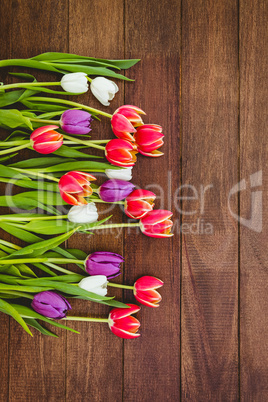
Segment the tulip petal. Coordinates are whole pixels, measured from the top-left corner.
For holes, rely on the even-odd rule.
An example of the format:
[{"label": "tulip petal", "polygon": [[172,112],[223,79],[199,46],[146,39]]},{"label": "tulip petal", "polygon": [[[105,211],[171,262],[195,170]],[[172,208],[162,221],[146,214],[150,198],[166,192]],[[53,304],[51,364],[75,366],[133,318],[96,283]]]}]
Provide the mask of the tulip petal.
[{"label": "tulip petal", "polygon": [[130,339],[137,338],[142,334],[137,333],[133,333],[125,331],[119,328],[114,327],[110,327],[111,331],[117,336],[124,339]]},{"label": "tulip petal", "polygon": [[173,214],[171,211],[165,210],[153,210],[155,211],[151,211],[146,217],[142,219],[142,223],[145,224],[152,225],[156,223],[164,221],[170,218]]},{"label": "tulip petal", "polygon": [[40,135],[47,132],[52,131],[53,133],[56,132],[52,130],[57,129],[60,127],[56,125],[50,125],[46,126],[40,127],[34,130],[29,138],[33,140],[34,139]]},{"label": "tulip petal", "polygon": [[130,307],[128,308],[118,308],[112,309],[109,315],[109,318],[112,320],[120,319],[131,315],[137,313],[140,309],[140,307],[136,305],[127,303],[129,304],[126,305]]},{"label": "tulip petal", "polygon": [[143,276],[136,281],[134,285],[135,289],[138,290],[145,291],[151,289],[156,289],[163,286],[164,282],[161,280],[157,278],[150,276]]}]

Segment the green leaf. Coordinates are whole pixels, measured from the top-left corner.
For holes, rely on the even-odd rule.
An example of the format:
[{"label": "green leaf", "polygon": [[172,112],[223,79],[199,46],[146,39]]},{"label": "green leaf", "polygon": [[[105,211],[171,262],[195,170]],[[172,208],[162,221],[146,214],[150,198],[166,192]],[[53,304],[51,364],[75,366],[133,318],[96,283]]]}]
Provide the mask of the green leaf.
[{"label": "green leaf", "polygon": [[[72,159],[66,159],[62,157],[38,157],[36,158],[28,159],[23,161],[17,162],[9,165],[9,167],[21,168],[32,168],[47,167],[60,164],[61,163],[69,162],[73,162],[76,160]],[[23,175],[22,178],[24,177]]]},{"label": "green leaf", "polygon": [[13,303],[14,308],[20,313],[22,317],[27,318],[32,318],[39,319],[50,324],[60,328],[69,330],[72,332],[80,334],[79,333],[79,332],[71,328],[61,324],[57,322],[43,316],[37,313],[33,310],[28,307],[20,305],[14,304]]},{"label": "green leaf", "polygon": [[24,318],[24,320],[26,323],[28,325],[36,329],[44,335],[50,336],[58,338],[58,336],[52,332],[45,328],[40,325],[35,319],[31,318]]},{"label": "green leaf", "polygon": [[8,223],[1,222],[0,224],[0,228],[1,228],[5,231],[21,240],[22,240],[28,243],[35,243],[40,241],[40,238],[37,236],[23,229],[19,228],[16,227]]},{"label": "green leaf", "polygon": [[[0,93],[0,107],[2,107],[10,105],[15,103],[18,102],[25,91],[24,89],[20,89],[22,90],[18,90]],[[0,89],[1,91],[1,87],[0,85]]]},{"label": "green leaf", "polygon": [[2,127],[7,128],[13,128],[18,127],[22,125],[26,125],[28,127],[32,130],[32,125],[28,117],[23,116],[21,112],[15,109],[0,109],[0,123]]},{"label": "green leaf", "polygon": [[[55,154],[53,155],[58,155],[73,158],[86,158],[84,159],[90,158],[94,158],[98,159],[102,157],[99,156],[91,155],[86,154],[75,149],[69,146],[62,145],[57,151],[53,152]],[[85,147],[86,149],[86,146]]]},{"label": "green leaf", "polygon": [[114,166],[107,163],[100,162],[94,161],[78,161],[74,162],[69,162],[63,163],[38,170],[41,172],[51,172],[49,173],[56,172],[64,172],[73,170],[92,171],[103,171],[106,169],[121,169],[117,167],[119,166]]},{"label": "green leaf", "polygon": [[33,59],[9,59],[5,60],[0,60],[0,67],[13,66],[27,67],[32,68],[49,71],[58,72],[58,70],[51,65],[43,62],[43,63],[38,62]]},{"label": "green leaf", "polygon": [[13,169],[10,167],[5,166],[0,164],[0,176],[7,178],[11,178],[22,179],[26,180],[28,178],[26,177],[17,171]]},{"label": "green leaf", "polygon": [[1,299],[0,300],[0,311],[11,316],[12,317],[21,325],[26,332],[32,336],[33,336],[30,330],[25,322],[21,316],[18,312],[12,305]]},{"label": "green leaf", "polygon": [[10,75],[25,79],[25,80],[34,81],[32,82],[37,82],[36,78],[33,75],[25,73],[9,72]]},{"label": "green leaf", "polygon": [[81,250],[77,249],[67,249],[66,251],[74,257],[78,259],[79,260],[85,260],[87,258],[88,254]]}]

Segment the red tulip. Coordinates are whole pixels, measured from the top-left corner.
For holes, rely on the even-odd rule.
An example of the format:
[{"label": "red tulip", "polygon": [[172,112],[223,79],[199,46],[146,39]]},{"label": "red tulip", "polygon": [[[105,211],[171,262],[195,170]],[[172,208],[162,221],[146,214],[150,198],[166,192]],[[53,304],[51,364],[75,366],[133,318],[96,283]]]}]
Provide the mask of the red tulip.
[{"label": "red tulip", "polygon": [[134,285],[134,295],[137,300],[141,303],[147,306],[152,307],[159,307],[159,304],[162,299],[161,295],[154,289],[156,289],[161,287],[164,283],[160,280],[154,277],[150,276],[143,276],[136,281]]},{"label": "red tulip", "polygon": [[107,143],[105,150],[105,154],[108,161],[114,165],[118,166],[127,167],[135,165],[136,159],[136,146],[132,144],[128,141],[120,139],[113,139]]},{"label": "red tulip", "polygon": [[170,237],[174,235],[170,231],[173,223],[170,219],[173,214],[169,211],[165,210],[154,210],[147,213],[140,221],[140,227],[142,232],[146,235],[150,237],[162,238],[163,237]]},{"label": "red tulip", "polygon": [[108,321],[109,327],[114,334],[121,338],[128,339],[136,338],[140,336],[137,332],[140,326],[140,322],[136,318],[131,316],[131,314],[137,313],[141,308],[133,304],[126,304],[131,308],[116,308],[112,309],[109,315]]},{"label": "red tulip", "polygon": [[76,171],[71,171],[62,176],[59,182],[59,188],[61,196],[65,202],[71,205],[80,205],[87,204],[87,201],[83,198],[89,196],[94,192],[90,186],[90,181],[96,180],[95,177],[87,173]]},{"label": "red tulip", "polygon": [[154,193],[147,190],[137,189],[139,190],[134,190],[131,194],[126,197],[125,202],[125,209],[124,211],[128,217],[135,219],[139,219],[145,216],[148,212],[152,210],[154,206],[154,201],[156,197]]},{"label": "red tulip", "polygon": [[143,124],[140,114],[145,114],[145,112],[139,108],[135,106],[129,105],[125,105],[118,108],[114,113],[111,120],[112,129],[115,135],[119,138],[134,142],[134,138],[133,138],[132,134],[136,132],[135,127],[139,126]]},{"label": "red tulip", "polygon": [[33,131],[30,137],[31,146],[32,146],[34,150],[42,154],[48,154],[54,152],[58,149],[60,148],[63,143],[63,135],[54,130],[54,129],[58,129],[59,127],[55,125],[51,125],[47,126],[41,127]]},{"label": "red tulip", "polygon": [[157,157],[161,156],[164,154],[156,149],[160,148],[164,144],[163,139],[164,135],[162,133],[162,127],[158,125],[152,124],[147,124],[137,128],[136,132],[134,134],[134,139],[137,146],[138,152],[146,156]]}]

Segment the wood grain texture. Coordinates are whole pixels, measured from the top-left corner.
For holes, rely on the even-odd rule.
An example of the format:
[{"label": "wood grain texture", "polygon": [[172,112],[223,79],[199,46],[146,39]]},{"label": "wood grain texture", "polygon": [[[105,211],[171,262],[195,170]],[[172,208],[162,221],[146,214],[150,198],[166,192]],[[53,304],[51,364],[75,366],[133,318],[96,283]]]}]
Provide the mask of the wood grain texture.
[{"label": "wood grain texture", "polygon": [[[33,401],[48,401],[65,400],[65,330],[56,331],[60,339],[46,337],[34,330],[34,338],[29,337],[14,320],[10,320],[10,362],[9,401],[18,401],[22,400]],[[64,0],[57,1],[49,0],[41,3],[33,0],[21,1],[6,1],[12,21],[12,28],[10,44],[10,57],[15,58],[32,56],[45,51],[68,51],[67,35],[68,19],[68,2]],[[38,73],[39,80],[54,80],[57,76],[46,73]],[[33,155],[26,149],[18,155],[19,160],[26,159]],[[36,74],[35,70],[28,70],[32,74]],[[13,237],[14,242],[18,240]]]},{"label": "wood grain texture", "polygon": [[[268,11],[267,2],[243,0],[240,4],[240,108],[241,180],[245,179],[247,189],[240,194],[241,204],[241,218],[248,219],[255,215],[253,223],[262,223],[262,227],[246,227],[241,224],[241,286],[240,295],[241,317],[240,321],[241,381],[241,401],[264,401],[268,399],[268,347],[267,334],[268,318],[267,314],[268,306],[268,291],[267,250],[268,232],[267,225],[268,215],[267,192],[268,184],[267,173],[267,153],[268,149],[267,132],[267,83],[267,63],[268,59],[267,44],[267,19]],[[251,205],[253,195],[257,196],[255,203]],[[258,172],[259,181],[252,175]]]},{"label": "wood grain texture", "polygon": [[[75,396],[75,401],[105,401],[109,400],[120,401],[122,396],[123,355],[122,357],[123,341],[113,335],[105,323],[74,323],[73,327],[80,331],[80,336],[73,334],[67,334],[67,385],[66,400],[71,402]],[[101,58],[124,59],[123,20],[123,0],[96,1],[84,2],[71,0],[69,7],[69,52]],[[97,231],[93,236],[81,235],[73,236],[67,244],[71,247],[81,248],[89,254],[95,251],[111,251],[123,255],[123,236],[115,230],[111,231]],[[80,102],[111,113],[124,102],[124,83],[117,81],[120,91],[109,107],[105,108],[94,98],[90,91],[86,94],[76,99]],[[74,312],[78,315],[98,316],[107,317],[110,309],[104,306],[83,301],[77,301],[72,303],[74,307]],[[103,117],[101,123],[96,121],[92,125],[92,139],[98,139],[113,138],[110,120]],[[112,222],[122,222],[122,213],[117,206],[113,206],[108,214],[107,205],[102,207],[98,203],[98,210],[102,211],[99,219],[113,213]],[[122,292],[119,288],[116,292],[111,288],[109,295],[116,295],[118,299],[122,299]],[[103,174],[95,174],[99,184],[105,180]],[[122,282],[122,276],[114,281]],[[103,155],[102,151],[98,154]]]},{"label": "wood grain texture", "polygon": [[[238,61],[237,55],[238,47],[238,21],[237,4],[233,1],[198,1],[184,0],[182,4],[182,182],[185,186],[180,194],[189,199],[182,199],[183,222],[182,231],[182,263],[181,374],[182,400],[236,401],[238,397],[238,234],[237,224],[230,215],[227,207],[229,191],[237,181],[238,103],[237,99]],[[237,198],[233,197],[232,204],[233,210],[237,212]]]},{"label": "wood grain texture", "polygon": [[[131,70],[131,76],[135,79],[135,83],[126,86],[125,104],[134,104],[146,111],[144,122],[162,125],[165,136],[165,143],[162,149],[165,154],[162,158],[150,158],[139,155],[134,171],[134,183],[157,194],[156,208],[175,210],[172,196],[179,184],[180,143],[179,138],[180,56],[180,2],[171,0],[169,4],[148,0],[145,1],[126,2],[126,58],[138,57],[143,60]],[[131,284],[142,275],[152,275],[164,280],[164,287],[160,289],[163,299],[159,309],[151,309],[143,305],[139,314],[142,336],[134,342],[124,342],[124,401],[149,401],[178,400],[180,393],[180,369],[179,364],[180,348],[179,344],[180,334],[180,273],[179,258],[180,238],[178,228],[178,214],[174,212],[175,228],[175,235],[173,239],[152,239],[140,234],[139,230],[128,231],[125,235],[125,247],[126,261],[125,282]],[[129,291],[125,295],[126,300],[135,300]]]}]

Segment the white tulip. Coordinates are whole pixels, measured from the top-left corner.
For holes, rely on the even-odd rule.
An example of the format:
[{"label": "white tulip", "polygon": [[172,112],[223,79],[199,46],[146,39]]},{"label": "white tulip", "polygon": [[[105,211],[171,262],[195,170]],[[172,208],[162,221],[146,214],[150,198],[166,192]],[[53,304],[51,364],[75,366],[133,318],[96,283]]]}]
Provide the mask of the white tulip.
[{"label": "white tulip", "polygon": [[83,289],[101,296],[106,296],[107,292],[107,283],[108,285],[107,277],[104,275],[93,275],[95,276],[90,276],[83,279],[78,283],[78,286]]},{"label": "white tulip", "polygon": [[87,74],[82,72],[78,72],[76,73],[72,73],[64,75],[61,80],[61,85],[63,89],[67,92],[76,93],[84,93],[88,91],[88,85]]},{"label": "white tulip", "polygon": [[93,94],[99,101],[101,103],[105,106],[109,106],[111,104],[108,102],[112,100],[119,89],[117,85],[112,81],[103,77],[98,77],[94,79],[93,79],[90,85],[90,89]]},{"label": "white tulip", "polygon": [[85,205],[71,207],[68,214],[68,219],[70,222],[77,223],[93,223],[97,221],[98,219],[98,213],[96,205],[92,202]]},{"label": "white tulip", "polygon": [[105,170],[105,174],[111,179],[118,179],[126,181],[130,181],[132,178],[132,168],[134,167],[126,167],[128,168],[116,169],[107,169]]}]

